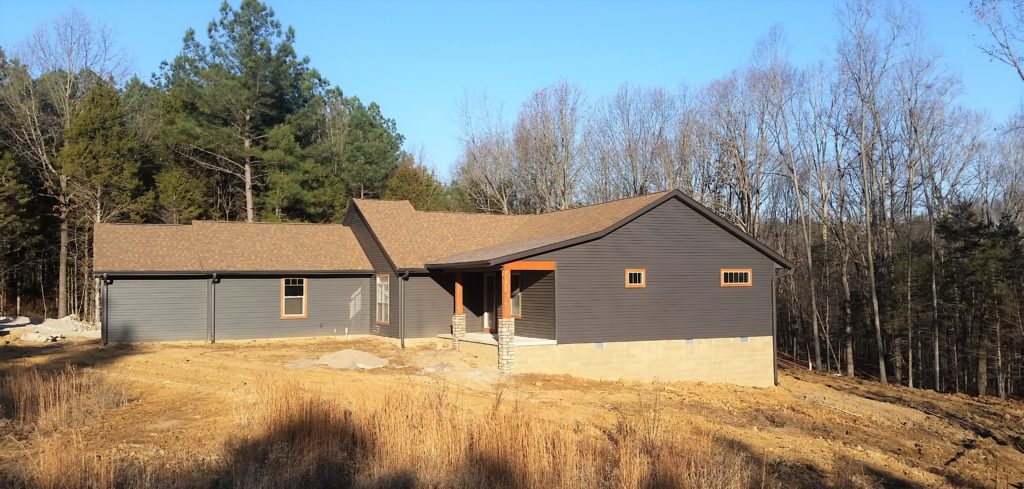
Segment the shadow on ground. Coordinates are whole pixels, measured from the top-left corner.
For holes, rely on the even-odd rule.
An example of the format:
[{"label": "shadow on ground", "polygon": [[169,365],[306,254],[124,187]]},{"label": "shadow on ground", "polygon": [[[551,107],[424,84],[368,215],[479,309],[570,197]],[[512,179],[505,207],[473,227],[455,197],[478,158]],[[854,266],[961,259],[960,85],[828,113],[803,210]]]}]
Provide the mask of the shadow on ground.
[{"label": "shadow on ground", "polygon": [[104,345],[98,340],[64,341],[49,343],[33,344],[17,342],[0,346],[0,374],[11,368],[32,366],[43,370],[59,370],[70,364],[79,367],[96,367],[111,363],[122,357],[138,352],[138,347],[131,345]]}]

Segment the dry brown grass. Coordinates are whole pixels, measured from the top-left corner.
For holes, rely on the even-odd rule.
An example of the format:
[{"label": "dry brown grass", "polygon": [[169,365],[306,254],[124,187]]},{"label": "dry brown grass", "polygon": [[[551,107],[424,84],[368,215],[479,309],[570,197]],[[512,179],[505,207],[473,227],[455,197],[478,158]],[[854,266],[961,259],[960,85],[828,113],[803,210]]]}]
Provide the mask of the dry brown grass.
[{"label": "dry brown grass", "polygon": [[148,457],[122,449],[93,454],[79,436],[58,434],[38,439],[38,455],[20,479],[20,485],[50,489],[81,487],[199,487],[268,488],[285,487],[438,488],[493,487],[513,488],[600,487],[631,489],[664,487],[741,488],[778,486],[763,474],[761,462],[718,440],[713,433],[680,425],[668,425],[662,420],[657,394],[628,409],[619,409],[617,425],[605,431],[581,425],[552,424],[528,412],[505,391],[498,391],[491,409],[472,413],[460,401],[458,392],[442,384],[431,387],[399,386],[381,403],[366,403],[352,410],[315,391],[307,391],[290,381],[269,379],[259,384],[254,401],[236,408],[237,430],[216,457],[203,459],[191,454],[164,454]]},{"label": "dry brown grass", "polygon": [[58,372],[44,372],[34,368],[13,370],[0,377],[0,416],[12,420],[17,427],[43,433],[49,433],[65,427],[76,426],[101,414],[107,410],[121,406],[128,401],[123,389],[103,382],[98,375],[82,371],[71,365]]}]

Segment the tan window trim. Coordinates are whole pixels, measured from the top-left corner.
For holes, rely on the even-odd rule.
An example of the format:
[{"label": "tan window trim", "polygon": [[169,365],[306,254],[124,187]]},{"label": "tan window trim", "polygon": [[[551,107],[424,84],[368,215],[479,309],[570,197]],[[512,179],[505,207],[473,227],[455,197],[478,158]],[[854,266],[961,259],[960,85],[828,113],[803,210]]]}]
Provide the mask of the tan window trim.
[{"label": "tan window trim", "polygon": [[[752,269],[720,269],[720,286],[725,287],[748,287],[752,286]],[[747,273],[748,279],[747,283],[725,283],[725,274],[730,272]]]},{"label": "tan window trim", "polygon": [[[376,317],[377,313],[376,290],[377,285],[376,280],[377,277],[387,277],[388,279],[389,297],[388,308],[390,311],[390,273],[385,272],[385,273],[375,273],[374,292],[374,308],[375,324],[382,326],[390,326],[390,320],[384,321],[378,320]],[[390,319],[390,313],[389,316]]]},{"label": "tan window trim", "polygon": [[[308,279],[302,277],[303,285],[303,313],[300,315],[289,315],[285,314],[285,282],[286,278],[280,278],[280,319],[284,320],[299,319],[308,319]],[[297,277],[286,277],[289,278],[299,278]]]},{"label": "tan window trim", "polygon": [[[625,288],[646,288],[646,269],[640,268],[626,268],[624,275]],[[641,282],[638,284],[630,284],[629,279],[629,275],[632,273],[641,273]]]}]

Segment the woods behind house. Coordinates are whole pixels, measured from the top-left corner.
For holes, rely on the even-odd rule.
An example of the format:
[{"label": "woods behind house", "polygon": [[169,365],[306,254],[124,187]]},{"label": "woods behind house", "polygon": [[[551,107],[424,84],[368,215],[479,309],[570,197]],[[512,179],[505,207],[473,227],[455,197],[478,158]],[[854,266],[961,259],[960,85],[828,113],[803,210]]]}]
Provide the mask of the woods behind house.
[{"label": "woods behind house", "polygon": [[[40,28],[34,36],[0,54],[0,310],[10,315],[17,308],[42,314],[95,316],[100,302],[90,268],[92,224],[103,222],[185,223],[193,219],[338,222],[352,197],[405,198],[418,208],[507,213],[545,212],[677,187],[797,263],[795,271],[778,277],[778,350],[814,368],[940,391],[1019,396],[1024,388],[1024,251],[1020,231],[1024,208],[1024,115],[1000,122],[958,103],[962,83],[940,54],[922,41],[922,25],[914,11],[896,4],[856,1],[838,6],[838,40],[831,56],[805,67],[788,60],[784,31],[773,27],[754,48],[749,63],[704,86],[675,88],[623,85],[611,95],[589,94],[569,80],[538,89],[511,114],[482,94],[469,94],[456,106],[464,148],[449,184],[441,184],[422,160],[405,149],[397,125],[376,103],[367,103],[333,85],[294,49],[295,30],[283,27],[266,4],[246,0],[236,7],[225,3],[204,37],[189,29],[178,54],[161,65],[148,81],[128,76],[126,54],[108,30],[73,11]],[[977,54],[1006,62],[1008,77],[1019,64],[1020,3],[980,2],[964,10],[991,34]]]}]

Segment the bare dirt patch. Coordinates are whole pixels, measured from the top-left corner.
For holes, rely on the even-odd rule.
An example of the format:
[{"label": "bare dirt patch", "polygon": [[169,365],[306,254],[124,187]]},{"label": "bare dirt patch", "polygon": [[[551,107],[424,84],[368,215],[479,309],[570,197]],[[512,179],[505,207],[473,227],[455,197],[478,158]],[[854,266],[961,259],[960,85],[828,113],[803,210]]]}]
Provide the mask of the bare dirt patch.
[{"label": "bare dirt patch", "polygon": [[[356,410],[373,405],[384,406],[395,392],[414,388],[442,393],[462,415],[483,422],[493,418],[496,407],[522,411],[550,430],[565,430],[585,436],[610,436],[624,413],[656,413],[655,432],[665,436],[683,433],[709,433],[728,451],[745,454],[786,487],[904,487],[1024,487],[1024,447],[1020,447],[1024,402],[933,393],[798,371],[782,371],[779,388],[761,389],[694,383],[655,384],[589,381],[565,376],[526,375],[503,380],[492,367],[469,355],[429,345],[404,350],[376,338],[309,339],[203,343],[178,343],[104,347],[95,342],[0,347],[0,376],[16,369],[33,368],[57,371],[69,364],[124,391],[128,402],[80,423],[73,432],[91,451],[118,449],[147,464],[154,460],[215,460],[227,441],[239,433],[257,400],[261,386],[283,379],[325,399],[338,408]],[[0,473],[11,475],[54,439],[13,437],[0,433]],[[296,363],[347,350],[389,361],[376,369],[293,368]]]}]

